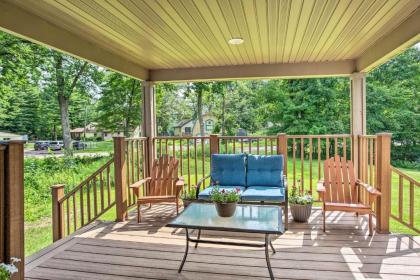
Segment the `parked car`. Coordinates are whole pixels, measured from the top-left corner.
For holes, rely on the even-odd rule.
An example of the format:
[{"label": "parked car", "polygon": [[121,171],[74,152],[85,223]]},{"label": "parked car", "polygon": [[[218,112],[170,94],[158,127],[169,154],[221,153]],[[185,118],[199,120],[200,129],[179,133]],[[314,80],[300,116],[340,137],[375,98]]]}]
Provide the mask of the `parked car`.
[{"label": "parked car", "polygon": [[86,149],[87,145],[87,144],[80,141],[73,141],[73,149],[78,150],[82,150]]},{"label": "parked car", "polygon": [[61,150],[63,148],[62,141],[51,141],[49,147],[50,149],[54,151],[59,150]]},{"label": "parked car", "polygon": [[36,141],[34,144],[34,150],[36,151],[43,150],[47,150],[50,144],[50,141]]}]

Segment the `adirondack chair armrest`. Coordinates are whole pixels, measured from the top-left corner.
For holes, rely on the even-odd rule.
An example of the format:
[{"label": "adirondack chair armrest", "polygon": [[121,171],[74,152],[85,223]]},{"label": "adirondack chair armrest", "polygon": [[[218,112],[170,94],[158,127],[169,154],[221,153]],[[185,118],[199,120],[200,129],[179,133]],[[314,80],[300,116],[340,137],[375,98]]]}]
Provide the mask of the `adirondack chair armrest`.
[{"label": "adirondack chair armrest", "polygon": [[210,174],[205,177],[199,180],[196,186],[196,197],[198,200],[198,196],[200,191],[201,186],[205,180],[209,178],[211,176]]},{"label": "adirondack chair armrest", "polygon": [[177,195],[178,195],[184,186],[185,184],[183,176],[180,176],[176,182],[175,184],[176,188],[176,191]]},{"label": "adirondack chair armrest", "polygon": [[360,180],[357,180],[356,183],[358,185],[366,189],[366,190],[369,194],[371,196],[381,196],[381,192],[376,189],[368,184],[364,183]]},{"label": "adirondack chair armrest", "polygon": [[140,195],[140,188],[147,182],[151,180],[151,177],[147,177],[147,178],[142,179],[130,185],[129,188],[133,189],[134,193],[138,199]]}]

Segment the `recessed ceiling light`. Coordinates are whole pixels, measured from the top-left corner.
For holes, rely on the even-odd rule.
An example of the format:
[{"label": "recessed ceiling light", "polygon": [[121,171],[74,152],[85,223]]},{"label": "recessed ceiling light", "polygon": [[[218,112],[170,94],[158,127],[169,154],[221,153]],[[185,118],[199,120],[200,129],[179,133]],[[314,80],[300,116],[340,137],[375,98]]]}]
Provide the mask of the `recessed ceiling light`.
[{"label": "recessed ceiling light", "polygon": [[239,45],[243,43],[245,41],[242,38],[238,37],[236,38],[232,38],[227,42],[231,45]]}]

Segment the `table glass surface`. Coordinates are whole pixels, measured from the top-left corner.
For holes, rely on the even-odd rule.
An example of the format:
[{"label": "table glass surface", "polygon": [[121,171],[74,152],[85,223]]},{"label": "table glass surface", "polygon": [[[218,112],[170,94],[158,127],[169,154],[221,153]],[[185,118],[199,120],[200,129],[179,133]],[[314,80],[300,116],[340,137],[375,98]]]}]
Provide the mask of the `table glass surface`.
[{"label": "table glass surface", "polygon": [[282,221],[282,210],[280,206],[260,205],[253,205],[243,204],[237,205],[234,216],[230,217],[219,217],[213,203],[192,203],[177,217],[166,226],[170,227],[217,230],[253,232],[280,234],[284,232],[284,227]]}]

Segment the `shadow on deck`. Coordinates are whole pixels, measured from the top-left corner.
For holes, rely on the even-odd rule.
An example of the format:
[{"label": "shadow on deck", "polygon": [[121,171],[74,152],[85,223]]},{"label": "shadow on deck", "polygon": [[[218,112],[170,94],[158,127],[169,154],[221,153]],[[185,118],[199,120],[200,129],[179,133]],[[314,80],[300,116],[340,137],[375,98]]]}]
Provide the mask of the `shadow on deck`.
[{"label": "shadow on deck", "polygon": [[[198,249],[191,248],[183,272],[178,275],[177,270],[182,258],[185,246],[185,238],[183,230],[163,227],[175,214],[175,207],[168,204],[162,204],[143,211],[143,223],[136,224],[134,213],[130,213],[130,221],[122,223],[97,222],[39,252],[28,259],[26,269],[26,279],[198,279],[202,280],[209,279],[269,279],[265,261],[264,249],[237,247],[227,247],[220,245],[200,244]],[[275,278],[283,279],[420,279],[420,243],[413,237],[402,235],[384,235],[378,234],[368,237],[367,218],[337,212],[329,213],[326,234],[322,232],[322,219],[320,209],[314,209],[309,224],[300,224],[291,222],[289,231],[281,237],[272,239],[278,253],[270,256]],[[263,240],[263,235],[203,231],[202,236],[219,240],[250,241]]]}]

